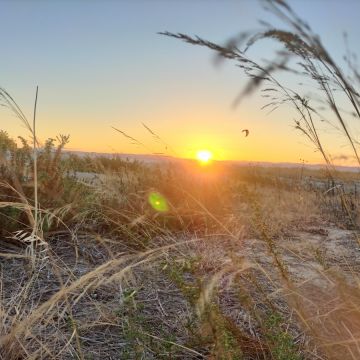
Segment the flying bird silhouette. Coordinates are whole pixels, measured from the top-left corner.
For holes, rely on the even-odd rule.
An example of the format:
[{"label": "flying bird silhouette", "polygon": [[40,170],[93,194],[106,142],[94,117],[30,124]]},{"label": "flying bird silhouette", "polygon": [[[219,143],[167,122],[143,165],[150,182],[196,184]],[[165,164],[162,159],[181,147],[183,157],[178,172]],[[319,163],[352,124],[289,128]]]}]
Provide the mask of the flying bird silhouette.
[{"label": "flying bird silhouette", "polygon": [[245,129],[241,131],[245,133],[245,137],[247,137],[249,134],[249,130],[247,129]]}]

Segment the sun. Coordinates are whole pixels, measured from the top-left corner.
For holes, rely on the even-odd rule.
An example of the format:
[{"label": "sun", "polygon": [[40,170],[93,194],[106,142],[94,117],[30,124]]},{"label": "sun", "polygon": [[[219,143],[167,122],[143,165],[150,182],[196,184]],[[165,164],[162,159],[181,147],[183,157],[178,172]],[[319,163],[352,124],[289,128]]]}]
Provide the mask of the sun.
[{"label": "sun", "polygon": [[202,164],[206,164],[210,163],[213,157],[213,155],[211,151],[207,150],[200,150],[196,153],[196,157],[198,161]]}]

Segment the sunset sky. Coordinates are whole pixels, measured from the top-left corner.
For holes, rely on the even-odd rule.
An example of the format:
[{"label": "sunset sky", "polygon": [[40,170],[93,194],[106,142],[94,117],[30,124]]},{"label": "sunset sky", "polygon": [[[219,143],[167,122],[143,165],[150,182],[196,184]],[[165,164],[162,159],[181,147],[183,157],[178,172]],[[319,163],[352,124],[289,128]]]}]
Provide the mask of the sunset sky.
[{"label": "sunset sky", "polygon": [[[205,49],[192,46],[157,34],[161,31],[181,32],[200,36],[212,41],[223,43],[231,36],[241,31],[259,29],[258,19],[270,20],[275,25],[280,23],[264,12],[258,2],[253,0],[214,1],[210,0],[44,1],[0,1],[1,52],[0,63],[0,86],[9,91],[22,107],[25,113],[31,117],[35,88],[39,84],[38,120],[37,125],[40,138],[55,137],[58,133],[71,134],[69,149],[103,152],[146,153],[146,149],[134,145],[111,128],[113,126],[140,140],[151,152],[165,152],[164,146],[156,142],[141,124],[145,123],[175,150],[168,154],[183,157],[193,157],[197,150],[207,149],[213,152],[216,160],[230,160],[298,162],[301,158],[311,163],[321,161],[320,155],[314,152],[312,146],[293,127],[293,117],[285,107],[269,115],[259,108],[266,103],[257,93],[246,99],[235,109],[231,107],[232,102],[247,81],[239,68],[230,63],[215,66],[213,53]],[[335,59],[341,60],[344,50],[342,33],[346,30],[354,51],[360,54],[359,27],[360,1],[294,0],[289,2],[298,14],[311,25]],[[19,121],[2,108],[0,113],[1,128],[14,136],[26,134]],[[347,150],[345,141],[334,134],[326,134],[334,148],[334,154],[339,156]],[[265,58],[270,55],[271,45],[255,48],[254,55]],[[241,129],[249,129],[251,134],[246,139]]]}]

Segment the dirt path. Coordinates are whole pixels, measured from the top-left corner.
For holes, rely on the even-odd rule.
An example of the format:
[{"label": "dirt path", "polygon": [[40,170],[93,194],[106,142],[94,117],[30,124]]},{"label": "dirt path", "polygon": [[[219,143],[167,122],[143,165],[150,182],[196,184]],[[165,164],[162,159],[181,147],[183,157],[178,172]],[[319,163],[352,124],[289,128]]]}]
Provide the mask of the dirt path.
[{"label": "dirt path", "polygon": [[248,249],[248,253],[273,282],[266,280],[269,284],[268,293],[270,297],[278,298],[280,309],[282,305],[281,299],[285,296],[294,308],[298,316],[302,318],[303,328],[307,328],[312,337],[316,339],[314,346],[319,348],[319,354],[325,354],[331,359],[339,359],[343,360],[360,358],[359,337],[360,339],[360,319],[358,312],[360,293],[358,287],[360,264],[360,249],[354,231],[341,229],[333,225],[329,225],[321,227],[309,227],[296,232],[290,236],[278,239],[276,245],[279,250],[278,254],[290,279],[291,289],[285,290],[284,285],[285,281],[279,276],[279,272],[274,270],[274,262],[270,256],[264,256],[266,245],[258,240],[254,240]]}]

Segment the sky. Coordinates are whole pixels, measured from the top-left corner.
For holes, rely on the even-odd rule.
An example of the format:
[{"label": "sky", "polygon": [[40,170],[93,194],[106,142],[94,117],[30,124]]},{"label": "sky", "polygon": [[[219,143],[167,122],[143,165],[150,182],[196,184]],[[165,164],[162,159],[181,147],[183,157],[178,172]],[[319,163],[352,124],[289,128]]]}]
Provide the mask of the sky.
[{"label": "sky", "polygon": [[[214,55],[210,51],[159,35],[159,31],[181,32],[202,37],[221,44],[238,32],[259,29],[258,19],[269,20],[276,25],[280,23],[263,11],[257,0],[140,0],[98,1],[42,0],[12,1],[1,0],[0,6],[1,55],[0,60],[0,86],[6,89],[16,100],[28,117],[32,117],[35,89],[39,85],[37,116],[37,133],[41,140],[61,134],[71,134],[68,149],[99,152],[141,153],[162,152],[181,157],[193,157],[197,150],[207,149],[213,152],[216,160],[234,160],[285,162],[299,162],[301,158],[310,163],[321,162],[321,156],[315,152],[312,145],[294,129],[292,116],[286,107],[269,114],[263,110],[264,100],[257,94],[253,94],[234,109],[231,105],[236,96],[246,83],[247,79],[239,68],[230,63],[215,66]],[[328,0],[293,0],[288,3],[311,25],[335,59],[341,59],[344,52],[343,32],[347,30],[352,48],[360,54],[358,15],[360,11],[360,2],[353,0],[342,1]],[[1,128],[14,137],[27,134],[20,122],[5,109],[0,108]],[[340,157],[347,148],[344,140],[333,133],[328,140],[336,157]],[[268,58],[272,48],[267,44],[254,49],[254,55]],[[143,143],[144,147],[133,144],[111,127],[120,129]],[[157,133],[168,146],[158,143],[144,127],[142,122]],[[251,134],[246,139],[241,129],[249,129]]]}]

